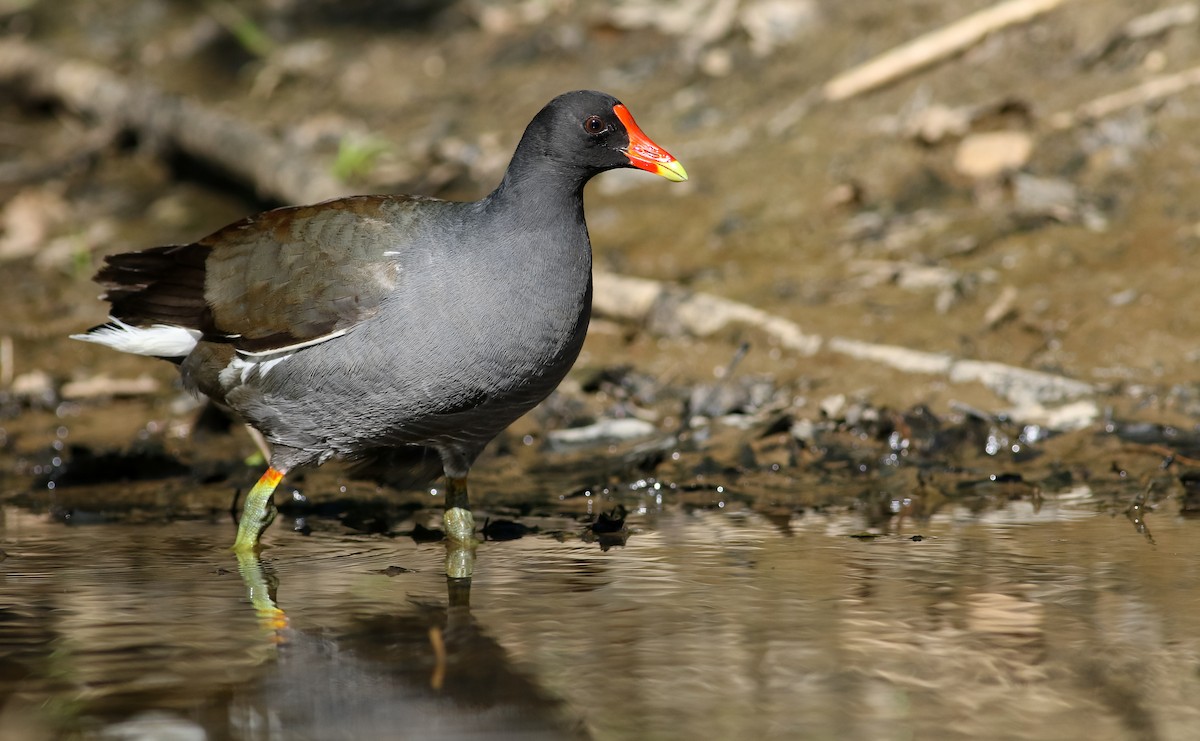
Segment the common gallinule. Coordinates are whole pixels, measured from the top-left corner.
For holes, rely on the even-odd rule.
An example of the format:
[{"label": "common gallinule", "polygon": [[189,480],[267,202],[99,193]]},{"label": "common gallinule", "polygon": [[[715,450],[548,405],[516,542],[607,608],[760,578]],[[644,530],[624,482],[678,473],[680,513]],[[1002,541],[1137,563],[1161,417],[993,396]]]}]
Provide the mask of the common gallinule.
[{"label": "common gallinule", "polygon": [[468,469],[489,441],[558,386],[579,353],[589,321],[592,291],[590,246],[581,194],[590,177],[607,170],[633,166],[678,182],[688,178],[682,165],[642,133],[626,107],[609,94],[580,90],[555,97],[530,122],[499,186],[480,201],[458,202],[403,195],[357,196],[264,212],[228,226],[196,242],[109,256],[96,277],[111,305],[110,321],[74,338],[176,362],[186,386],[207,395],[261,432],[271,447],[270,466],[247,495],[234,549],[251,552],[273,516],[271,496],[285,473],[334,458],[362,458],[405,447],[436,451],[447,479],[444,526],[451,541],[470,544],[474,530],[467,490]]}]

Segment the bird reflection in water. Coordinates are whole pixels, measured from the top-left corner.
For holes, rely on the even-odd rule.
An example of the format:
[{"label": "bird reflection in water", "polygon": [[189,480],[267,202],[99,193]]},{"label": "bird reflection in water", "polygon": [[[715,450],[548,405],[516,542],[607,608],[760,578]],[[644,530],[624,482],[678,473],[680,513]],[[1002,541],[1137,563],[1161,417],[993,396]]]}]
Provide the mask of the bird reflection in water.
[{"label": "bird reflection in water", "polygon": [[[404,737],[425,738],[456,738],[479,735],[491,738],[537,739],[588,738],[581,719],[566,710],[565,705],[512,666],[507,650],[479,628],[470,611],[471,578],[446,577],[446,602],[405,601],[386,613],[353,615],[336,634],[298,627],[290,622],[277,596],[285,589],[277,572],[254,553],[238,553],[238,568],[263,632],[273,648],[271,664],[230,707],[230,723],[238,730],[260,735],[265,726],[275,734],[301,730],[306,736],[323,739]],[[397,569],[393,578],[421,578],[419,574]],[[447,562],[465,557],[450,545]]]}]

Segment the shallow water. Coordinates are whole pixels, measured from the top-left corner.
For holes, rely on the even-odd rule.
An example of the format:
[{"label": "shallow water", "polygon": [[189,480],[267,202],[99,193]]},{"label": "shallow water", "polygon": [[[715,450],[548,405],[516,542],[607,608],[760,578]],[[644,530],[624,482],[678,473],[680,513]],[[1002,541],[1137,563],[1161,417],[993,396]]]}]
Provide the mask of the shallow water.
[{"label": "shallow water", "polygon": [[[157,738],[174,731],[181,738],[863,738],[1196,738],[1200,730],[1200,557],[1196,521],[1177,517],[1169,500],[1145,517],[1152,541],[1124,517],[1101,513],[1086,489],[984,512],[949,511],[890,535],[860,538],[864,524],[853,514],[807,514],[780,525],[749,512],[665,509],[632,515],[626,546],[609,548],[545,535],[482,545],[471,592],[447,588],[443,546],[387,537],[275,534],[262,562],[242,569],[226,549],[233,532],[227,523],[65,525],[14,507],[3,510],[0,610],[0,725],[7,738],[92,737]],[[261,597],[267,584],[283,616]]]}]

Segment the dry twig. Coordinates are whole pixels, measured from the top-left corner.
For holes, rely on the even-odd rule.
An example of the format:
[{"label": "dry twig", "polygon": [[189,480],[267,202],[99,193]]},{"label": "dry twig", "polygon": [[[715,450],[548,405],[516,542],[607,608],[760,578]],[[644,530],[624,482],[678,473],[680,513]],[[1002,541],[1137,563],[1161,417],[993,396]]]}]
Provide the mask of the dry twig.
[{"label": "dry twig", "polygon": [[[651,280],[599,273],[595,277],[594,312],[600,317],[670,326],[694,336],[705,337],[737,329],[747,328],[763,332],[772,343],[804,355],[812,355],[823,350],[867,362],[877,363],[907,373],[940,375],[956,383],[978,382],[1019,407],[1014,413],[1046,414],[1043,403],[1060,403],[1092,396],[1096,390],[1091,384],[1062,376],[999,363],[956,359],[948,355],[839,337],[824,338],[803,332],[796,323],[748,305],[703,293],[691,293],[679,288]],[[1082,410],[1074,410],[1069,419],[1078,420],[1087,416]]]},{"label": "dry twig", "polygon": [[1126,22],[1099,47],[1094,51],[1084,56],[1082,63],[1085,67],[1094,65],[1121,47],[1132,42],[1164,34],[1172,29],[1194,23],[1200,16],[1200,4],[1188,2],[1156,10],[1136,17]]},{"label": "dry twig", "polygon": [[1062,111],[1051,116],[1049,122],[1053,129],[1061,130],[1106,117],[1135,106],[1155,103],[1200,85],[1200,65],[1181,72],[1156,76],[1130,88],[1094,99],[1068,111]]},{"label": "dry twig", "polygon": [[28,94],[53,99],[76,111],[100,119],[104,125],[124,126],[146,136],[168,141],[190,155],[213,164],[254,185],[259,192],[285,202],[306,203],[348,194],[347,188],[323,168],[315,166],[309,153],[291,146],[251,123],[216,111],[199,102],[162,91],[151,84],[132,80],[87,61],[64,59],[20,40],[0,41],[0,80],[24,89]]},{"label": "dry twig", "polygon": [[1067,0],[1007,0],[998,4],[977,12],[935,31],[925,34],[838,75],[825,84],[823,91],[825,99],[834,101],[847,99],[883,86],[961,52],[985,38],[990,33],[1012,25],[1026,22],[1059,6]]}]

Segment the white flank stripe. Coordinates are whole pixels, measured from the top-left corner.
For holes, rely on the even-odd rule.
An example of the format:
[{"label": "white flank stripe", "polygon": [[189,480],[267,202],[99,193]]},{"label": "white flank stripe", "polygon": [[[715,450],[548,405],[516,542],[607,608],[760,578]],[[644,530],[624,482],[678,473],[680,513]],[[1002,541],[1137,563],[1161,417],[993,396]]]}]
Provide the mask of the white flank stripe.
[{"label": "white flank stripe", "polygon": [[200,331],[175,326],[158,324],[147,327],[135,327],[110,316],[110,323],[96,328],[86,333],[71,335],[73,339],[101,344],[122,352],[148,356],[168,358],[185,357],[193,350],[201,336]]},{"label": "white flank stripe", "polygon": [[319,344],[344,335],[348,329],[341,329],[313,339],[278,348],[272,348],[268,350],[255,352],[238,349],[237,353],[242,357],[252,359],[268,359],[276,355],[283,353],[290,353],[296,350]]}]

